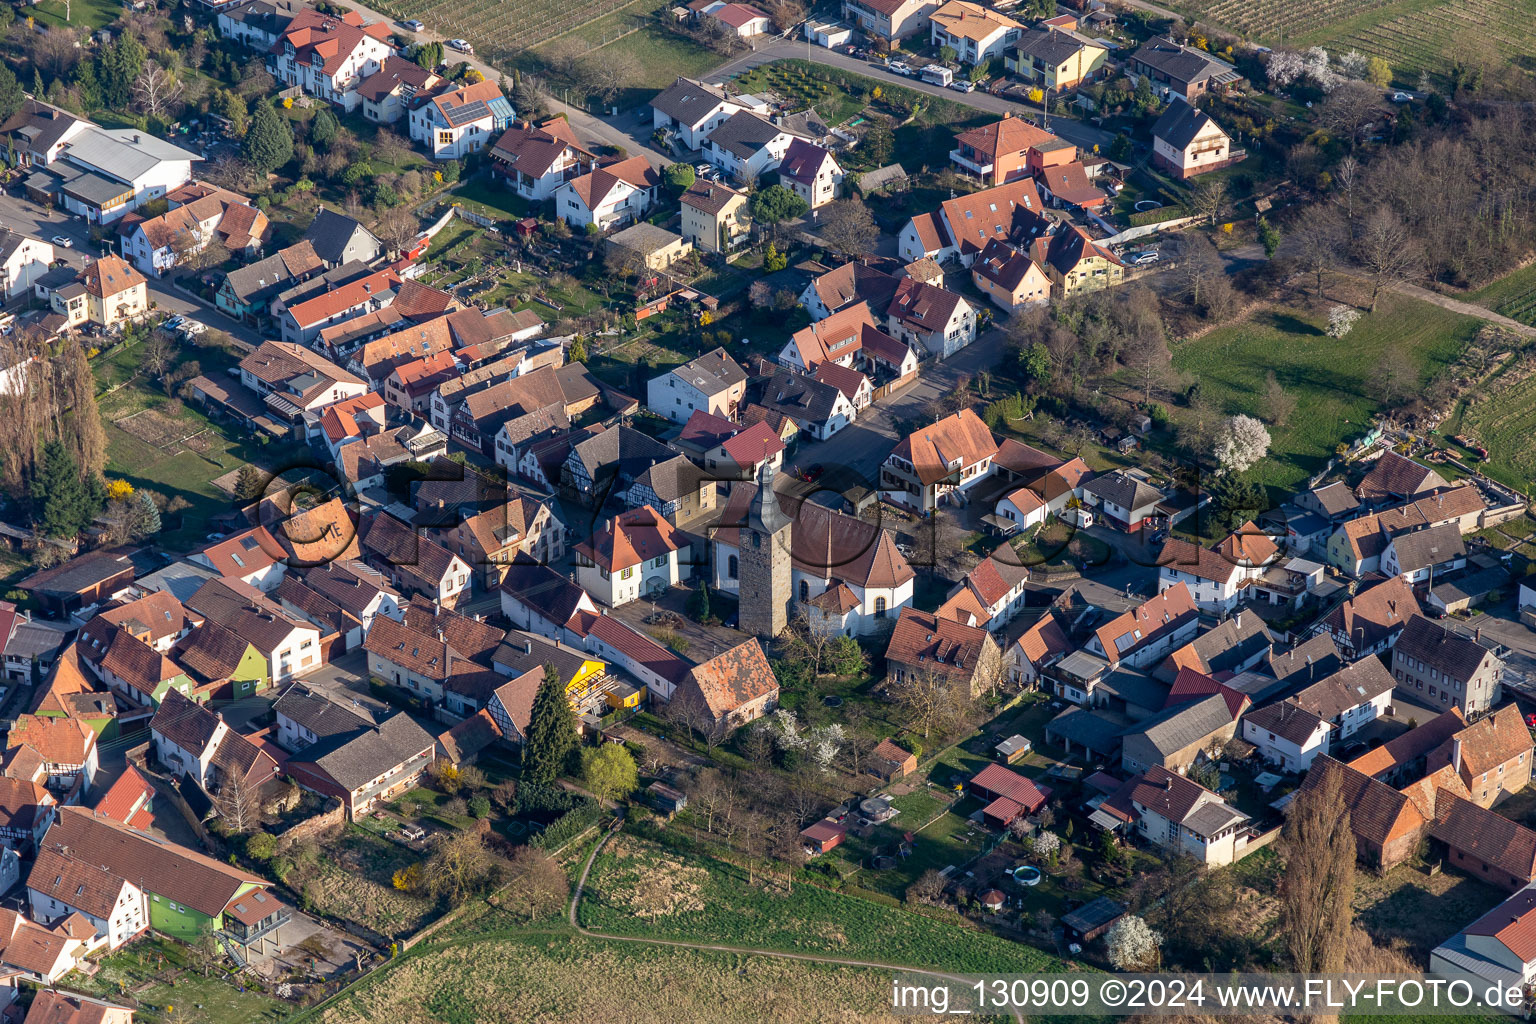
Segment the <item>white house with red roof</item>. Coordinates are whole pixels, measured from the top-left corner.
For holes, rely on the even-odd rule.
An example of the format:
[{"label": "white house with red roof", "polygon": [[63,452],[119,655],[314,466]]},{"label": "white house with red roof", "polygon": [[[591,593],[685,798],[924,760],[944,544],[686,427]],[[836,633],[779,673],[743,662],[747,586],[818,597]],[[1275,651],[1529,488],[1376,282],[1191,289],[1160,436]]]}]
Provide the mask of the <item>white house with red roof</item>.
[{"label": "white house with red roof", "polygon": [[282,544],[263,526],[260,525],[216,542],[188,556],[189,561],[211,568],[222,577],[235,579],[266,592],[275,588],[285,573],[287,556]]},{"label": "white house with red roof", "polygon": [[381,270],[327,291],[285,308],[280,321],[283,342],[312,345],[322,330],[364,314],[374,312],[392,304],[401,285],[401,279],[393,266]]},{"label": "white house with red roof", "polygon": [[319,418],[319,433],[333,460],[343,446],[382,432],[386,425],[386,403],[382,396],[373,391],[325,407]]},{"label": "white house with red roof", "polygon": [[1039,495],[1027,486],[1008,492],[995,503],[994,511],[997,516],[1017,524],[1021,530],[1043,523],[1049,511],[1046,504]]},{"label": "white house with red roof", "polygon": [[713,479],[755,480],[765,462],[775,474],[782,465],[785,446],[778,434],[766,422],[760,421],[748,427],[736,429],[732,434],[704,453],[702,459],[703,465]]},{"label": "white house with red roof", "polygon": [[514,111],[498,85],[489,79],[454,88],[440,89],[415,101],[409,115],[409,131],[411,139],[423,145],[435,160],[457,159],[484,149],[495,135],[513,122]]},{"label": "white house with red roof", "polygon": [[920,511],[927,511],[949,502],[965,500],[959,495],[991,475],[998,445],[990,430],[972,410],[966,409],[917,431],[902,440],[882,464],[879,483],[881,498]]},{"label": "white house with red roof", "polygon": [[1199,615],[1192,595],[1184,583],[1178,583],[1098,628],[1084,647],[1088,652],[1109,662],[1112,667],[1142,668],[1151,665],[1193,638],[1199,628]]},{"label": "white house with red roof", "polygon": [[591,171],[596,163],[596,156],[578,140],[567,119],[556,116],[536,126],[527,123],[511,126],[497,141],[489,153],[491,170],[508,182],[517,194],[532,201],[547,200],[563,183]]},{"label": "white house with red roof", "polygon": [[941,262],[956,257],[967,268],[994,238],[1021,246],[1044,234],[1051,223],[1044,215],[1045,207],[1033,179],[1026,177],[977,192],[955,197],[942,203],[938,211],[916,216],[903,228],[899,236],[899,255],[909,263],[929,256]]},{"label": "white house with red roof", "polygon": [[920,348],[939,358],[947,358],[973,342],[976,336],[978,321],[977,311],[965,298],[944,288],[907,278],[902,278],[886,312],[888,333],[894,338]]},{"label": "white house with red roof", "polygon": [[387,24],[379,22],[368,23],[356,10],[334,15],[306,7],[296,14],[270,52],[267,62],[273,74],[287,86],[299,86],[307,93],[337,105],[348,111],[355,110],[361,101],[358,88],[362,80],[376,73],[395,51],[388,41],[391,33]]},{"label": "white house with red roof", "polygon": [[951,593],[935,614],[991,630],[999,630],[1023,609],[1026,595],[1025,586],[1029,577],[1028,569],[1009,553],[1006,558],[990,557],[980,562]]},{"label": "white house with red roof", "polygon": [[648,504],[616,516],[605,529],[599,531],[589,540],[576,545],[577,581],[586,592],[605,605],[615,607],[676,585],[691,574],[691,567],[683,563],[679,553],[689,550],[690,540]]},{"label": "white house with red roof", "polygon": [[792,140],[779,166],[780,183],[804,199],[812,209],[817,209],[833,201],[837,197],[846,174],[828,149],[799,138]]},{"label": "white house with red roof", "polygon": [[591,223],[603,230],[608,230],[639,219],[654,203],[661,177],[645,158],[637,156],[603,166],[565,182],[555,190],[556,215],[574,228],[584,228]]},{"label": "white house with red roof", "polygon": [[1523,888],[1430,952],[1429,971],[1439,977],[1469,981],[1481,992],[1494,985],[1520,992],[1536,981],[1536,882]]}]

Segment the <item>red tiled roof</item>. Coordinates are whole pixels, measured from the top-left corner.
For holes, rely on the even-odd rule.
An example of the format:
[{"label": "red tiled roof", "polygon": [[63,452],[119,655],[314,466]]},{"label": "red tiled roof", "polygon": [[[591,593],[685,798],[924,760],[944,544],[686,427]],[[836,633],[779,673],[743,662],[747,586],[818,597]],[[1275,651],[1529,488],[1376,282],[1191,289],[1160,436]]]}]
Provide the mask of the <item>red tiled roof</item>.
[{"label": "red tiled roof", "polygon": [[920,480],[925,484],[935,483],[958,471],[948,464],[957,459],[962,467],[975,465],[996,454],[998,447],[991,432],[972,409],[964,409],[908,436],[897,445],[892,454],[910,462]]},{"label": "red tiled roof", "polygon": [[119,778],[98,801],[95,807],[96,812],[125,824],[130,824],[142,807],[153,799],[154,789],[131,763]]},{"label": "red tiled roof", "polygon": [[674,699],[699,701],[717,721],[722,720],[744,705],[778,692],[779,684],[757,638],[752,638],[701,664],[695,665],[674,694]]},{"label": "red tiled roof", "polygon": [[740,466],[749,466],[765,459],[769,459],[783,451],[785,447],[777,433],[765,422],[759,422],[744,429],[724,441],[721,446],[727,455]]},{"label": "red tiled roof", "polygon": [[609,527],[594,535],[591,540],[578,544],[576,550],[610,573],[631,567],[680,549],[688,544],[686,537],[650,506],[646,505],[640,508],[627,511],[614,518]]},{"label": "red tiled roof", "polygon": [[1113,665],[1125,655],[1181,628],[1198,617],[1198,612],[1187,586],[1181,582],[1163,591],[1135,608],[1129,610],[1097,630],[1095,634],[1105,653],[1104,657]]},{"label": "red tiled roof", "polygon": [[994,795],[1014,801],[1032,814],[1049,799],[1052,791],[1049,787],[1038,786],[1035,782],[999,764],[988,764],[970,780],[970,785]]}]

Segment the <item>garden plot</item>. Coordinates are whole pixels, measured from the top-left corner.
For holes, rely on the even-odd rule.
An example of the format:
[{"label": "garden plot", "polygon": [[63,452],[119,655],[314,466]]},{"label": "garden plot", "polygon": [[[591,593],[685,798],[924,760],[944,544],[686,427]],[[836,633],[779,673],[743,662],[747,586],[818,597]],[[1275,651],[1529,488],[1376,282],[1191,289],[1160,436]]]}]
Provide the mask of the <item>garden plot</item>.
[{"label": "garden plot", "polygon": [[213,449],[215,439],[210,428],[202,424],[193,424],[168,416],[156,409],[145,409],[116,420],[115,425],[129,435],[155,447],[171,457],[186,451],[205,454]]}]

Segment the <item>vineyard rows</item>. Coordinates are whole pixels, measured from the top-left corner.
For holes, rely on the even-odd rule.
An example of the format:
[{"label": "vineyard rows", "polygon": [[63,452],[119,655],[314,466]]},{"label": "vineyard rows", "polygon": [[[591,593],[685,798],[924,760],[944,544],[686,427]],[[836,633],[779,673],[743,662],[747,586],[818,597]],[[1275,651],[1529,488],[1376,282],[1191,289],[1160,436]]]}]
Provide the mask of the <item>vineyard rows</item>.
[{"label": "vineyard rows", "polygon": [[1536,375],[1531,375],[1508,387],[1495,389],[1495,393],[1469,406],[1463,420],[1463,431],[1476,438],[1489,449],[1496,461],[1507,463],[1520,477],[1528,480],[1536,475],[1536,446],[1531,445],[1530,438],[1536,431]]},{"label": "vineyard rows", "polygon": [[1217,0],[1200,6],[1200,16],[1251,38],[1286,40],[1316,31],[1317,27],[1360,15],[1374,9],[1393,5],[1397,0]]},{"label": "vineyard rows", "polygon": [[1525,294],[1503,302],[1497,308],[1497,312],[1527,325],[1536,325],[1536,289]]},{"label": "vineyard rows", "polygon": [[1433,74],[1444,72],[1455,55],[1457,38],[1469,34],[1496,39],[1501,52],[1509,59],[1536,57],[1536,31],[1529,6],[1502,0],[1463,0],[1458,3],[1446,3],[1418,12],[1403,15],[1349,35],[1339,42],[1340,47],[1353,46],[1366,53],[1383,57],[1400,73],[1426,70]]},{"label": "vineyard rows", "polygon": [[578,27],[629,4],[633,0],[586,0],[582,2],[564,2],[560,0],[385,0],[379,8],[395,18],[419,18],[433,31],[447,37],[461,37],[473,42],[484,57],[493,60],[518,53],[554,36]]}]

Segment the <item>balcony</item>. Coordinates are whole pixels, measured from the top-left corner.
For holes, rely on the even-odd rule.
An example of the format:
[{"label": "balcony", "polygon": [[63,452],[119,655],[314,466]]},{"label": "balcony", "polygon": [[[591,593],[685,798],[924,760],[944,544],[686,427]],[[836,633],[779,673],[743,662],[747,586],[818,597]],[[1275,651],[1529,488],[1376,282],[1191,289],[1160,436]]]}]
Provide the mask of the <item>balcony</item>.
[{"label": "balcony", "polygon": [[974,150],[970,151],[968,156],[965,150],[958,148],[951,151],[949,155],[952,162],[958,165],[961,169],[982,177],[988,176],[993,173],[995,164],[976,162]]},{"label": "balcony", "polygon": [[283,908],[250,926],[232,918],[227,921],[223,931],[225,935],[244,946],[248,946],[273,933],[283,925],[291,921],[293,916],[289,908]]}]

